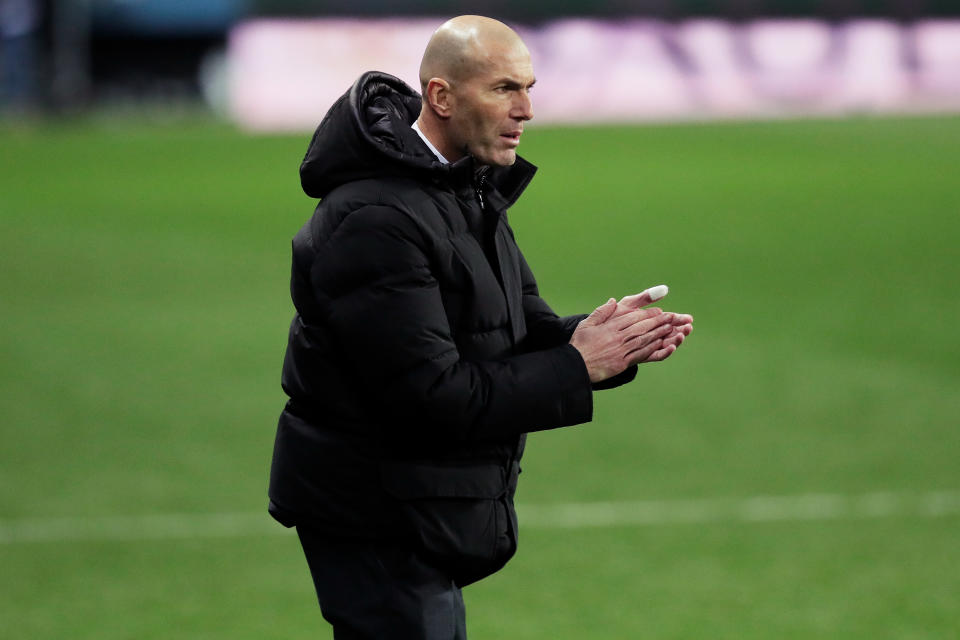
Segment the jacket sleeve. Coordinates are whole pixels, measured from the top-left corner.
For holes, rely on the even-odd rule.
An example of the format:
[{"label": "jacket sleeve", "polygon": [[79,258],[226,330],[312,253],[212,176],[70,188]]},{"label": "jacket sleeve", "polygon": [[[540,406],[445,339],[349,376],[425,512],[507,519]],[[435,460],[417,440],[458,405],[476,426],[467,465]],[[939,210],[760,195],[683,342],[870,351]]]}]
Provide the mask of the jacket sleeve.
[{"label": "jacket sleeve", "polygon": [[310,273],[315,293],[326,310],[324,322],[349,364],[349,374],[358,381],[359,393],[389,426],[421,432],[401,434],[463,441],[499,439],[524,433],[588,422],[592,414],[592,389],[582,358],[572,346],[565,344],[496,361],[474,362],[461,360],[450,329],[437,282],[423,248],[425,239],[415,222],[394,208],[370,206],[351,212],[319,250]]},{"label": "jacket sleeve", "polygon": [[[540,296],[535,277],[521,253],[521,273],[523,292],[523,307],[526,319],[528,334],[526,346],[529,349],[545,349],[568,343],[578,324],[588,316],[578,315],[559,317]],[[601,382],[592,385],[593,390],[603,390],[617,387],[630,382],[636,377],[638,369],[637,365],[632,365],[619,374]]]}]

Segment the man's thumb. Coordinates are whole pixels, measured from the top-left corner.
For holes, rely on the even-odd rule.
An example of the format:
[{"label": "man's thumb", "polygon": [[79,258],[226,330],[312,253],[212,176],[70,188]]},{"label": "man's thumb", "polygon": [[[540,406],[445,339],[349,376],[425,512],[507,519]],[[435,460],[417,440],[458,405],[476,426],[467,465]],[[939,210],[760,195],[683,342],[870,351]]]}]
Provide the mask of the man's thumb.
[{"label": "man's thumb", "polygon": [[610,298],[607,302],[595,309],[583,322],[588,323],[591,325],[599,325],[605,323],[613,314],[617,307],[617,302],[615,298]]}]

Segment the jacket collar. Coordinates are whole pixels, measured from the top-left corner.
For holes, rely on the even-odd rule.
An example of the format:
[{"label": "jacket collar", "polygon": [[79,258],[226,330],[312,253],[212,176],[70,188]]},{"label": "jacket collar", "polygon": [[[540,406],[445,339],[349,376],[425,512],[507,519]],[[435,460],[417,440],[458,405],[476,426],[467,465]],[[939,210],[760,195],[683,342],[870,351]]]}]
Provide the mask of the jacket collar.
[{"label": "jacket collar", "polygon": [[499,167],[491,169],[488,174],[488,178],[493,185],[506,202],[505,207],[512,206],[524,191],[536,173],[537,167],[518,155],[515,163],[508,167]]},{"label": "jacket collar", "polygon": [[473,156],[466,156],[451,164],[443,165],[438,162],[434,165],[434,170],[441,170],[444,178],[454,189],[475,188],[481,175],[485,178],[485,182],[496,191],[502,201],[502,208],[508,208],[515,203],[533,178],[537,170],[536,166],[517,155],[515,164],[505,167],[478,167]]}]

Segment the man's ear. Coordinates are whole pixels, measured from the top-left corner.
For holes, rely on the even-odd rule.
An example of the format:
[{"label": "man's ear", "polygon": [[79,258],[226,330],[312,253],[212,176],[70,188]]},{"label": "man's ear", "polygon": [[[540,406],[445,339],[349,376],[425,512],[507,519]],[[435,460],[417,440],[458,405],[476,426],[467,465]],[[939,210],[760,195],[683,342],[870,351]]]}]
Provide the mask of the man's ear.
[{"label": "man's ear", "polygon": [[435,114],[442,119],[447,119],[451,116],[453,97],[450,90],[450,86],[448,82],[441,78],[431,78],[427,84],[425,97],[427,103]]}]

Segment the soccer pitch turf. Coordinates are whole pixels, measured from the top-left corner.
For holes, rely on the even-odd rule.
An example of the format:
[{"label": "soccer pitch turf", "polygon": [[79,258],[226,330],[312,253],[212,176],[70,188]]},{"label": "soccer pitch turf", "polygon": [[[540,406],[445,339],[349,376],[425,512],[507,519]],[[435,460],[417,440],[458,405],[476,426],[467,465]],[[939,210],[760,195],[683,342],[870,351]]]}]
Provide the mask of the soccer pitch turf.
[{"label": "soccer pitch turf", "polygon": [[[597,395],[594,423],[530,436],[520,487],[521,546],[518,555],[504,571],[465,591],[471,638],[552,639],[581,638],[955,638],[960,631],[960,266],[960,117],[927,117],[564,129],[531,127],[520,149],[541,171],[511,214],[511,223],[548,301],[561,313],[585,312],[607,299],[665,282],[672,288],[662,307],[695,314],[695,332],[674,359],[644,368],[633,385]],[[276,417],[283,403],[279,374],[292,307],[288,298],[289,240],[313,209],[300,190],[296,171],[310,135],[250,137],[208,120],[150,123],[100,120],[23,128],[0,128],[0,639],[328,638],[296,539],[267,517],[265,492]]]}]

